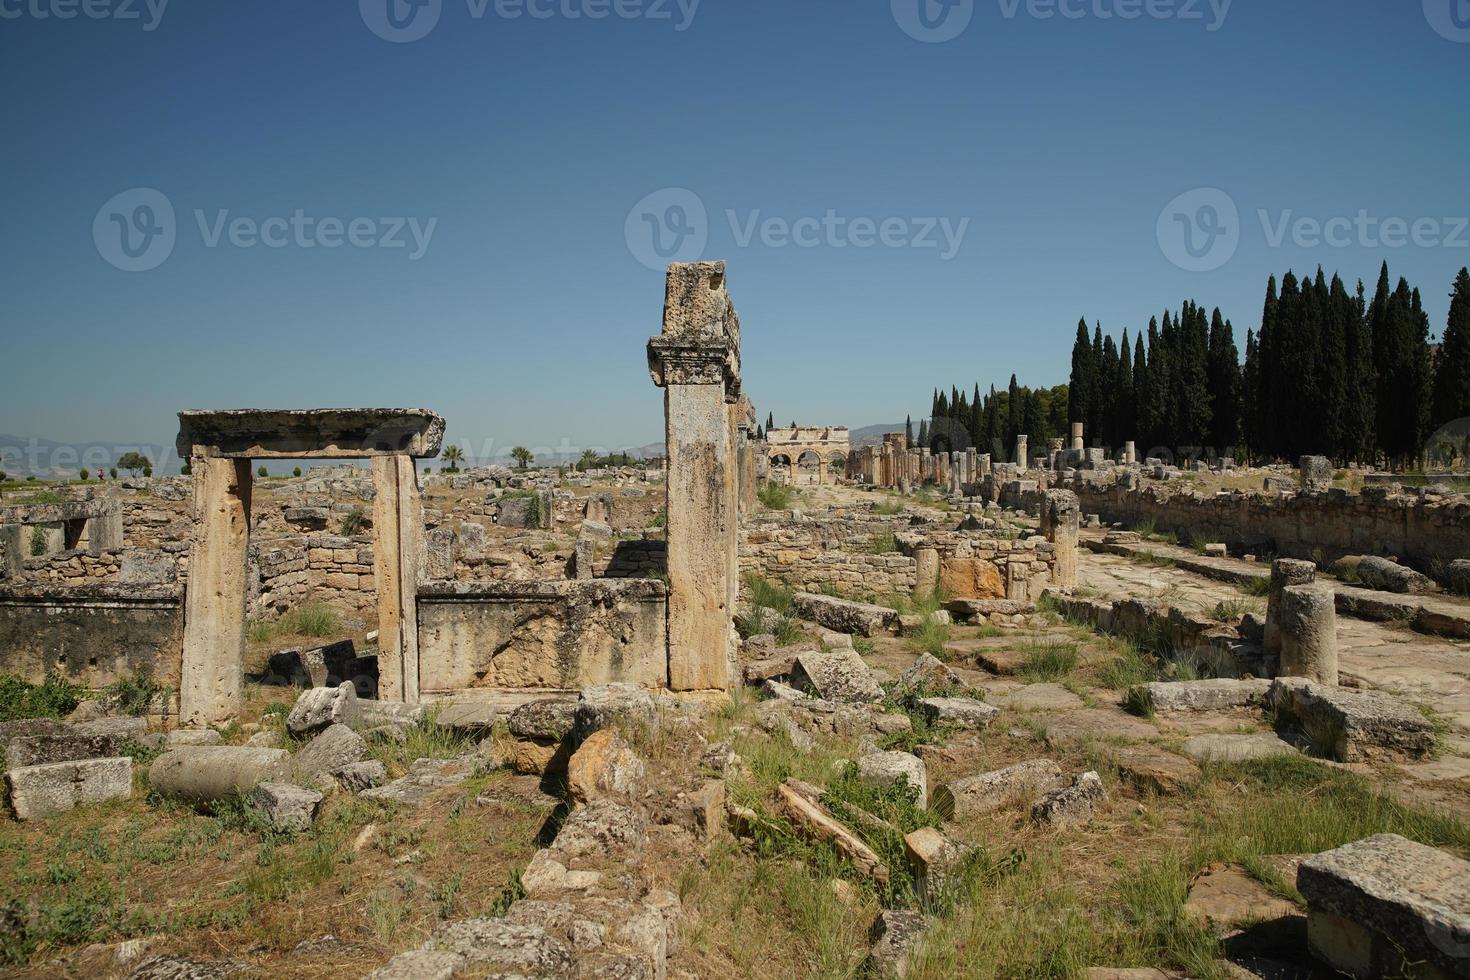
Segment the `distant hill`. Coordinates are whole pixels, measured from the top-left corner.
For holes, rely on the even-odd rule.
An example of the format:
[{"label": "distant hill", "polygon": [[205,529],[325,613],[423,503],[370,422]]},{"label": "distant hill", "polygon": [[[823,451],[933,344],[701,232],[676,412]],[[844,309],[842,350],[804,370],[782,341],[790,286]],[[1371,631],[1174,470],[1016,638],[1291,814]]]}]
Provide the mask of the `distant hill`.
[{"label": "distant hill", "polygon": [[90,470],[111,468],[119,457],[128,452],[138,452],[154,462],[157,474],[177,471],[180,464],[173,446],[111,443],[61,443],[51,440],[0,433],[0,470],[12,478],[36,477],[74,479],[84,463]]},{"label": "distant hill", "polygon": [[889,433],[905,431],[905,423],[898,423],[873,425],[851,430],[849,434],[850,446],[854,449],[881,444],[884,436]]}]

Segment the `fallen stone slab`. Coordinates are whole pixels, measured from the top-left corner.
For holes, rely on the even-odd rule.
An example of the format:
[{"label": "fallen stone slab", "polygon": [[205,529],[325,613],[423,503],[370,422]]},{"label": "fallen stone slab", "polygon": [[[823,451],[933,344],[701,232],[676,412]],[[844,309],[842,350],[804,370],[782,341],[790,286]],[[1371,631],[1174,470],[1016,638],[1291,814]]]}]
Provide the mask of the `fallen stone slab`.
[{"label": "fallen stone slab", "polygon": [[638,685],[619,682],[589,687],[582,690],[576,706],[574,720],[575,734],[578,739],[585,739],[593,733],[604,728],[619,725],[648,728],[656,727],[658,718],[657,709],[649,693]]},{"label": "fallen stone slab", "polygon": [[361,716],[355,689],[351,683],[344,683],[337,687],[314,688],[302,692],[287,719],[287,729],[297,736],[322,730],[333,724],[352,726],[361,725]]},{"label": "fallen stone slab", "polygon": [[452,980],[456,973],[466,965],[467,960],[457,953],[445,950],[432,950],[420,949],[401,953],[368,975],[367,980]]},{"label": "fallen stone slab", "polygon": [[869,952],[870,969],[878,976],[900,978],[905,977],[927,925],[924,915],[920,911],[888,909],[881,912],[870,933],[871,946]]},{"label": "fallen stone slab", "polygon": [[1004,768],[951,781],[936,788],[933,795],[933,808],[947,819],[959,819],[991,812],[1019,800],[1032,800],[1041,795],[1064,787],[1067,782],[1059,766],[1053,760],[1042,758],[1018,763]]},{"label": "fallen stone slab", "polygon": [[558,833],[550,850],[552,857],[569,867],[579,859],[591,856],[621,856],[625,861],[634,862],[640,858],[646,842],[646,821],[639,811],[614,801],[600,800],[575,808]]},{"label": "fallen stone slab", "polygon": [[127,974],[127,980],[220,980],[254,972],[248,963],[230,960],[204,960],[178,956],[159,955],[150,957],[139,964],[132,972]]},{"label": "fallen stone slab", "polygon": [[1160,731],[1149,722],[1116,709],[1085,708],[1077,711],[1060,712],[1044,717],[1043,722],[1046,728],[1046,742],[1055,744],[1102,739],[1115,739],[1139,741],[1156,738]]},{"label": "fallen stone slab", "polygon": [[11,808],[17,820],[25,821],[43,818],[82,806],[110,800],[131,798],[132,789],[132,759],[125,757],[117,757],[52,763],[11,769],[4,776]]},{"label": "fallen stone slab", "polygon": [[1121,777],[1139,789],[1163,795],[1177,793],[1191,786],[1202,775],[1199,766],[1190,759],[1151,745],[1144,744],[1122,748],[1114,758]]},{"label": "fallen stone slab", "polygon": [[136,740],[147,734],[147,719],[142,717],[107,717],[76,723],[72,727],[76,733],[84,735],[106,735],[125,741],[130,739]]},{"label": "fallen stone slab", "polygon": [[421,759],[414,762],[406,775],[381,786],[363,791],[358,795],[362,798],[413,806],[423,805],[439,789],[460,784],[470,777],[471,769],[469,762],[459,759],[437,760]]},{"label": "fallen stone slab", "polygon": [[988,617],[992,615],[1014,616],[1035,612],[1035,603],[1020,600],[1002,599],[955,599],[946,603],[946,608],[959,619],[966,620]]},{"label": "fallen stone slab", "polygon": [[1092,819],[1097,803],[1105,798],[1106,794],[1097,772],[1086,772],[1075,777],[1070,785],[1045,794],[1032,805],[1031,814],[1033,821],[1055,828],[1061,829],[1084,825]]},{"label": "fallen stone slab", "polygon": [[274,777],[277,781],[293,782],[329,789],[336,785],[334,773],[343,767],[361,761],[367,753],[367,745],[361,736],[344,724],[332,724],[294,754],[279,769]]},{"label": "fallen stone slab", "polygon": [[1360,977],[1440,975],[1424,969],[1426,965],[1451,977],[1470,977],[1470,864],[1444,851],[1408,840],[1396,834],[1379,834],[1315,855],[1300,865],[1296,885],[1308,904],[1308,942],[1312,953],[1336,969]]},{"label": "fallen stone slab", "polygon": [[1021,671],[1027,659],[1027,654],[1021,651],[1005,649],[981,649],[974,652],[974,660],[980,668],[998,676],[1013,676]]},{"label": "fallen stone slab", "polygon": [[919,700],[918,707],[932,725],[947,725],[966,730],[973,730],[987,727],[999,714],[999,708],[976,699],[960,697],[936,697]]},{"label": "fallen stone slab", "polygon": [[902,672],[892,689],[893,698],[902,698],[919,691],[930,693],[945,693],[965,686],[959,675],[946,664],[926,651],[909,667]]},{"label": "fallen stone slab", "polygon": [[309,830],[323,800],[323,794],[287,783],[263,782],[256,785],[251,794],[251,800],[272,828],[287,833],[301,833]]},{"label": "fallen stone slab", "polygon": [[1378,556],[1363,556],[1357,563],[1356,572],[1360,581],[1370,589],[1401,594],[1424,594],[1438,591],[1438,587],[1432,579],[1412,569]]},{"label": "fallen stone slab", "polygon": [[801,690],[809,689],[824,700],[845,703],[871,703],[883,700],[884,692],[869,667],[855,651],[849,650],[805,651],[797,655],[792,673],[792,687]]},{"label": "fallen stone slab", "polygon": [[367,760],[348,764],[331,772],[341,787],[348,792],[355,794],[383,785],[389,780],[386,768],[382,762],[377,760]]},{"label": "fallen stone slab", "polygon": [[159,794],[197,803],[201,803],[249,792],[260,782],[274,777],[291,756],[285,750],[231,746],[189,746],[169,750],[154,760],[149,769],[148,778],[150,787]]},{"label": "fallen stone slab", "polygon": [[57,719],[47,718],[38,719],[19,719],[0,723],[0,747],[6,746],[13,738],[70,734],[74,731],[70,725]]},{"label": "fallen stone slab", "polygon": [[798,617],[835,631],[859,636],[870,637],[887,631],[897,625],[899,615],[895,610],[880,606],[827,596],[808,593],[797,593],[792,600],[792,609]]},{"label": "fallen stone slab", "polygon": [[575,701],[564,699],[542,699],[523,704],[512,711],[508,718],[508,726],[511,733],[518,738],[557,742],[573,732],[577,705]]},{"label": "fallen stone slab", "polygon": [[742,669],[745,684],[752,686],[760,686],[764,681],[789,677],[795,665],[795,656],[767,658],[745,664]]},{"label": "fallen stone slab", "polygon": [[1423,758],[1434,750],[1436,735],[1433,724],[1411,704],[1387,692],[1331,687],[1300,678],[1277,678],[1270,690],[1269,699],[1279,723],[1299,727],[1318,753],[1345,763],[1382,760],[1403,761]]},{"label": "fallen stone slab", "polygon": [[482,736],[490,731],[499,716],[493,704],[473,701],[461,701],[444,704],[433,716],[433,721],[436,726],[452,730],[461,735]]},{"label": "fallen stone slab", "polygon": [[1263,701],[1271,684],[1270,679],[1209,679],[1205,680],[1147,683],[1140,686],[1144,699],[1157,711],[1165,712],[1180,711],[1213,711],[1243,707]]},{"label": "fallen stone slab", "polygon": [[86,735],[67,731],[59,734],[23,736],[12,738],[5,746],[5,765],[11,769],[97,758],[117,757],[122,754],[122,747],[126,740],[113,735]]},{"label": "fallen stone slab", "polygon": [[420,722],[426,714],[427,707],[422,704],[410,704],[358,698],[358,727],[366,730],[386,725],[393,725],[401,727],[410,727]]},{"label": "fallen stone slab", "polygon": [[1182,748],[1186,755],[1200,762],[1236,762],[1287,754],[1296,754],[1298,749],[1270,731],[1244,734],[1230,734],[1210,733],[1193,736],[1184,742]]},{"label": "fallen stone slab", "polygon": [[165,734],[163,743],[166,748],[175,748],[183,746],[202,746],[223,744],[223,739],[219,732],[212,729],[176,729]]},{"label": "fallen stone slab", "polygon": [[973,848],[954,841],[937,828],[925,827],[904,835],[905,859],[915,883],[915,888],[921,907],[932,907],[943,895],[955,872]]},{"label": "fallen stone slab", "polygon": [[873,752],[859,758],[858,765],[859,776],[865,781],[886,789],[896,785],[901,778],[907,780],[907,785],[917,790],[919,807],[928,806],[927,769],[923,761],[910,753],[896,751]]}]

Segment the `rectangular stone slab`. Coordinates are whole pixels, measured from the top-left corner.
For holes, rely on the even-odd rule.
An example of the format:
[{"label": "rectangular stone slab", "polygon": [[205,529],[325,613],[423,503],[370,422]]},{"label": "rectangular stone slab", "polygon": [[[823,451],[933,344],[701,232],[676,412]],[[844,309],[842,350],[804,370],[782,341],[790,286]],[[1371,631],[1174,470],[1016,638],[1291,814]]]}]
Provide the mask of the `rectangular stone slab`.
[{"label": "rectangular stone slab", "polygon": [[130,797],[132,789],[132,760],[126,756],[39,765],[13,769],[5,774],[12,810],[19,821],[38,819],[73,809],[77,806]]},{"label": "rectangular stone slab", "polygon": [[440,454],[446,420],[426,409],[357,409],[185,411],[178,413],[180,424],[176,447],[181,458],[196,456],[255,459],[280,458],[362,458],[402,455],[418,458],[434,458]]},{"label": "rectangular stone slab", "polygon": [[[1362,949],[1360,944],[1334,944],[1329,939],[1344,930],[1321,927],[1312,936],[1313,951],[1341,968],[1360,970],[1365,967],[1375,977],[1396,966],[1391,961],[1401,956],[1411,961],[1427,961],[1456,977],[1470,977],[1470,863],[1443,851],[1391,834],[1380,834],[1313,856],[1299,867],[1297,886],[1320,925],[1333,926],[1345,920],[1370,934],[1372,948]],[[1344,962],[1350,952],[1357,963]]]}]

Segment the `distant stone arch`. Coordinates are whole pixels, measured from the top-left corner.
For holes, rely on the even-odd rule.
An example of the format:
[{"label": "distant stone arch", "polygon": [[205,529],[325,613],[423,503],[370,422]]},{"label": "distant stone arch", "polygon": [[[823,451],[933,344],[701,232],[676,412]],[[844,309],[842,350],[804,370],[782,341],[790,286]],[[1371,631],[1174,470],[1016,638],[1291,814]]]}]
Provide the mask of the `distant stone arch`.
[{"label": "distant stone arch", "polygon": [[799,474],[805,482],[831,482],[845,473],[846,461],[850,453],[849,430],[845,427],[799,427],[772,430],[766,432],[767,456],[773,467],[785,465],[792,476]]}]

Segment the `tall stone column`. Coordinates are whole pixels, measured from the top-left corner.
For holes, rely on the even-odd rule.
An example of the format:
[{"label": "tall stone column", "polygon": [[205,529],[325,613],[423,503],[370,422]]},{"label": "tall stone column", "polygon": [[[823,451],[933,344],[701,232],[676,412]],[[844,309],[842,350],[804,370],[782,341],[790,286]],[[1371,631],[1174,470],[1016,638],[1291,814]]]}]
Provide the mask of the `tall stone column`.
[{"label": "tall stone column", "polygon": [[1134,441],[1126,441],[1124,447],[1124,464],[1128,466],[1132,466],[1136,464],[1137,460],[1136,453],[1136,445]]},{"label": "tall stone column", "polygon": [[1080,500],[1073,491],[1054,489],[1045,491],[1041,512],[1040,528],[1042,533],[1054,546],[1055,561],[1052,580],[1060,589],[1072,589],[1076,587],[1078,562],[1077,554],[1080,531]]},{"label": "tall stone column", "polygon": [[1283,558],[1272,562],[1266,614],[1263,633],[1263,648],[1267,654],[1281,654],[1281,635],[1280,622],[1282,593],[1288,586],[1310,585],[1316,581],[1316,567],[1311,561]]},{"label": "tall stone column", "polygon": [[1028,448],[1029,436],[1025,434],[1018,434],[1016,445],[1016,460],[1018,467],[1018,473],[1024,475],[1028,469]]},{"label": "tall stone column", "polygon": [[916,582],[914,592],[915,599],[924,600],[931,596],[939,584],[941,563],[938,550],[934,548],[920,548],[915,552],[916,564]]},{"label": "tall stone column", "polygon": [[409,457],[389,456],[372,459],[372,474],[374,485],[374,549],[375,581],[378,599],[379,663],[379,698],[413,704],[419,702],[419,668],[416,603],[418,586],[425,573],[427,550],[422,502],[418,486],[416,461]]},{"label": "tall stone column", "polygon": [[226,721],[237,715],[243,706],[243,661],[245,649],[245,623],[248,588],[247,568],[252,482],[249,459],[194,456],[189,460],[193,477],[193,513],[195,524],[186,589],[184,640],[180,693],[180,720],[187,725],[208,725]]},{"label": "tall stone column", "polygon": [[1084,424],[1081,422],[1073,422],[1071,425],[1071,448],[1076,451],[1080,451],[1085,448],[1084,439]]},{"label": "tall stone column", "polygon": [[739,321],[725,288],[725,263],[672,264],[668,271],[662,334],[648,341],[648,359],[653,382],[665,390],[666,438],[669,466],[667,486],[667,523],[669,684],[675,690],[723,690],[728,686],[730,637],[737,570],[733,547],[738,530],[730,452],[732,427],[725,405],[739,397]]}]

